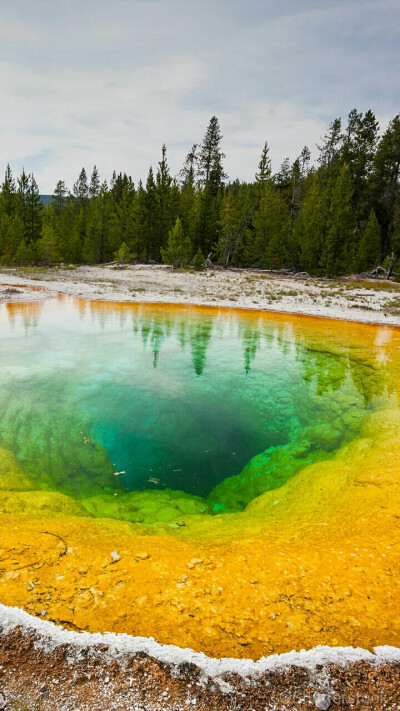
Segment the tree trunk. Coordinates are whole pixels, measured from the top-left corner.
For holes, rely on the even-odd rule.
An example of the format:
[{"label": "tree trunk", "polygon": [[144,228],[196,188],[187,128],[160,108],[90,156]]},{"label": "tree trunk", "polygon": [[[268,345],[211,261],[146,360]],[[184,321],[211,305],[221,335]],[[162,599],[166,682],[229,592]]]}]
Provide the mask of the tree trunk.
[{"label": "tree trunk", "polygon": [[392,252],[391,258],[390,260],[389,267],[385,275],[386,279],[390,279],[392,275],[393,271],[397,258],[397,253]]}]

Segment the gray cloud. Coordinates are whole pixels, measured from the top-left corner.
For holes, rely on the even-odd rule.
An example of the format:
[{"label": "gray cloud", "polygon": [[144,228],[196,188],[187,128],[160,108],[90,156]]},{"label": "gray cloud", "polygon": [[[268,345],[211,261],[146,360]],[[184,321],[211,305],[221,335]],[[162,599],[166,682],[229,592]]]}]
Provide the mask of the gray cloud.
[{"label": "gray cloud", "polygon": [[287,155],[294,159],[306,142],[312,149],[334,116],[345,116],[354,107],[374,110],[383,124],[399,110],[398,101],[400,5],[397,0],[276,0],[145,0],[57,0],[6,0],[0,7],[0,87],[3,103],[0,119],[3,164],[9,160],[16,173],[22,168],[34,171],[43,192],[50,192],[60,177],[71,187],[82,165],[90,169],[95,161],[105,178],[116,168],[145,179],[150,163],[156,165],[163,141],[167,143],[171,168],[176,174],[191,143],[201,140],[210,116],[217,113],[223,130],[227,170],[232,178],[252,179],[264,140],[268,139],[275,169]]}]

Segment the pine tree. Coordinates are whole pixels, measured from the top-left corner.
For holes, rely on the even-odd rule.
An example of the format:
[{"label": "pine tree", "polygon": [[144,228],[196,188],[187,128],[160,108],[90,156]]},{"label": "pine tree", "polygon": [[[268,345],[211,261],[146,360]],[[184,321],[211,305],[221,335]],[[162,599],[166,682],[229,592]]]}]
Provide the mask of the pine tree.
[{"label": "pine tree", "polygon": [[61,251],[59,241],[56,233],[52,226],[44,223],[41,236],[37,243],[37,255],[39,260],[49,265],[61,261]]},{"label": "pine tree", "polygon": [[[110,244],[111,223],[113,214],[112,209],[112,197],[108,190],[105,182],[100,189],[99,196],[92,202],[87,222],[87,227],[84,239],[83,255],[84,261],[99,263],[103,263],[112,257],[112,248]],[[81,218],[84,219],[83,208],[81,210]]]},{"label": "pine tree", "polygon": [[269,149],[267,141],[266,141],[263,149],[257,171],[255,176],[257,184],[262,188],[269,179],[270,181],[272,171],[271,170],[271,161],[269,157]]},{"label": "pine tree", "polygon": [[171,191],[172,179],[170,175],[166,157],[167,150],[165,144],[162,145],[162,156],[161,160],[158,164],[158,168],[156,176],[157,216],[157,220],[156,239],[154,247],[155,253],[155,259],[159,261],[161,254],[161,246],[165,245],[171,225],[171,218],[170,213],[171,207],[170,203],[171,199]]},{"label": "pine tree", "polygon": [[352,206],[355,213],[356,220],[361,223],[367,220],[370,208],[369,184],[378,137],[379,125],[372,111],[367,111],[365,116],[354,109],[349,113],[347,129],[343,139],[342,155],[343,160],[349,168],[352,180],[353,193],[352,200]]},{"label": "pine tree", "polygon": [[371,210],[369,218],[360,240],[357,258],[357,267],[360,272],[366,271],[376,266],[379,257],[380,249],[380,238],[379,225],[374,210]]},{"label": "pine tree", "polygon": [[232,192],[228,192],[224,197],[221,205],[220,234],[217,250],[217,256],[218,262],[224,266],[228,266],[230,260],[231,254],[234,250],[234,242],[238,224],[237,203]]},{"label": "pine tree", "polygon": [[109,245],[112,252],[116,251],[121,245],[124,242],[131,244],[133,239],[131,217],[132,199],[129,194],[127,185],[123,185],[121,199],[113,205],[113,214],[110,223]]},{"label": "pine tree", "polygon": [[52,202],[55,211],[58,217],[60,217],[62,212],[66,205],[66,200],[68,192],[64,181],[60,180],[57,183],[52,196]]},{"label": "pine tree", "polygon": [[381,244],[380,261],[387,255],[390,249],[390,242],[396,217],[399,198],[400,152],[400,113],[391,120],[387,129],[381,138],[377,147],[370,183],[373,206],[379,223]]},{"label": "pine tree", "polygon": [[26,205],[28,218],[27,227],[25,234],[25,240],[28,245],[35,244],[40,239],[42,227],[42,204],[37,183],[32,173],[29,177],[28,188],[26,198]]},{"label": "pine tree", "polygon": [[[311,273],[317,273],[320,268],[321,258],[325,238],[328,219],[330,199],[330,188],[320,174],[312,175],[308,177],[305,187],[303,200],[295,224],[291,241],[291,255],[296,267]],[[294,255],[298,255],[298,262]]]},{"label": "pine tree", "polygon": [[200,178],[205,186],[210,185],[213,195],[223,185],[223,181],[227,177],[223,168],[223,161],[225,155],[220,148],[220,143],[223,137],[220,130],[219,122],[216,116],[213,116],[210,121],[199,152],[198,161],[198,173]]},{"label": "pine tree", "polygon": [[329,276],[344,274],[352,264],[354,232],[355,223],[351,205],[352,193],[351,177],[348,168],[344,165],[333,187],[327,228],[326,239],[321,258],[321,266]]},{"label": "pine tree", "polygon": [[187,155],[185,161],[184,165],[179,174],[180,181],[182,186],[186,185],[189,182],[194,182],[197,169],[198,161],[198,144],[193,144],[191,149]]},{"label": "pine tree", "polygon": [[82,252],[86,231],[86,217],[83,210],[77,214],[76,198],[70,194],[66,196],[64,208],[60,216],[53,225],[59,235],[59,241],[62,258],[62,260],[71,263],[80,263],[82,260]]},{"label": "pine tree", "polygon": [[163,262],[174,266],[175,267],[181,267],[189,264],[192,255],[190,241],[183,231],[181,222],[178,216],[173,228],[170,231],[168,241],[166,248],[161,250]]},{"label": "pine tree", "polygon": [[21,174],[18,179],[17,200],[17,209],[22,221],[24,227],[23,228],[24,234],[27,228],[26,226],[28,221],[27,208],[27,199],[29,187],[29,176],[26,174],[24,168]]},{"label": "pine tree", "polygon": [[213,116],[211,119],[201,146],[198,159],[198,175],[203,189],[201,194],[198,237],[198,246],[203,253],[208,253],[217,242],[220,217],[220,208],[224,181],[227,177],[223,168],[223,160],[225,156],[220,147],[222,137],[217,117]]},{"label": "pine tree", "polygon": [[342,141],[341,126],[341,119],[336,119],[330,123],[328,130],[323,139],[323,142],[321,146],[317,146],[320,153],[318,160],[321,166],[329,169],[340,153],[340,149]]},{"label": "pine tree", "polygon": [[310,169],[311,153],[308,146],[304,146],[300,155],[299,159],[300,163],[301,175],[304,180],[307,177]]},{"label": "pine tree", "polygon": [[200,204],[200,189],[197,188],[195,182],[195,168],[197,159],[196,157],[197,145],[194,144],[186,159],[184,167],[180,173],[182,182],[179,194],[179,201],[178,210],[184,232],[189,238],[194,249],[198,227]]},{"label": "pine tree", "polygon": [[100,187],[100,179],[98,170],[95,164],[92,172],[90,184],[88,192],[90,198],[92,199],[98,196],[99,195]]},{"label": "pine tree", "polygon": [[205,258],[203,254],[202,254],[200,250],[198,250],[192,260],[193,266],[196,271],[201,271],[205,269]]},{"label": "pine tree", "polygon": [[291,188],[290,213],[292,225],[295,223],[300,208],[301,200],[301,192],[303,179],[302,174],[300,159],[298,157],[292,165],[290,178]]},{"label": "pine tree", "polygon": [[152,167],[150,167],[146,183],[145,206],[145,231],[146,235],[145,256],[147,262],[154,259],[155,255],[156,233],[157,226],[156,222],[157,196],[156,185],[154,179],[154,175]]},{"label": "pine tree", "polygon": [[146,194],[140,179],[138,187],[132,202],[130,214],[132,229],[132,250],[139,262],[145,258],[146,246]]},{"label": "pine tree", "polygon": [[254,231],[253,254],[253,264],[270,269],[282,268],[285,264],[287,257],[287,251],[290,223],[290,215],[284,200],[280,195],[278,190],[272,183],[265,185],[259,208],[254,214],[252,223]]},{"label": "pine tree", "polygon": [[8,163],[5,173],[4,181],[2,185],[0,199],[1,211],[5,213],[7,216],[11,216],[15,208],[15,203],[16,189],[15,182],[13,178],[11,169]]},{"label": "pine tree", "polygon": [[16,195],[16,187],[9,164],[7,166],[4,181],[1,188],[0,199],[0,261],[5,264],[11,263],[12,258],[16,251],[19,239],[17,225],[15,217],[15,212],[17,204]]},{"label": "pine tree", "polygon": [[132,261],[134,258],[134,256],[125,242],[123,242],[119,248],[114,254],[114,258],[120,266],[124,266],[128,262]]},{"label": "pine tree", "polygon": [[286,191],[288,195],[290,194],[291,176],[291,167],[289,158],[287,157],[283,162],[278,173],[274,176],[274,180],[275,184],[283,196]]},{"label": "pine tree", "polygon": [[82,168],[78,178],[73,187],[73,193],[77,201],[79,211],[82,207],[85,212],[88,208],[89,190],[85,168]]}]

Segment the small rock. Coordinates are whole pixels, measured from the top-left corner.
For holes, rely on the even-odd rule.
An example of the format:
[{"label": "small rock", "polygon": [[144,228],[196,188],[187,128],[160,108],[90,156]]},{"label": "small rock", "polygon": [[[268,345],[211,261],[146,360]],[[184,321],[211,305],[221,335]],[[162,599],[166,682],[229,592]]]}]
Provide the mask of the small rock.
[{"label": "small rock", "polygon": [[118,562],[121,559],[119,555],[116,551],[112,551],[111,553],[111,557],[114,562]]},{"label": "small rock", "polygon": [[320,711],[327,711],[329,708],[331,704],[331,698],[328,694],[318,693],[320,692],[315,692],[313,696],[316,708],[320,709]]},{"label": "small rock", "polygon": [[188,564],[187,562],[187,566],[189,569],[193,569],[194,567],[203,563],[203,559],[199,558],[193,558]]}]

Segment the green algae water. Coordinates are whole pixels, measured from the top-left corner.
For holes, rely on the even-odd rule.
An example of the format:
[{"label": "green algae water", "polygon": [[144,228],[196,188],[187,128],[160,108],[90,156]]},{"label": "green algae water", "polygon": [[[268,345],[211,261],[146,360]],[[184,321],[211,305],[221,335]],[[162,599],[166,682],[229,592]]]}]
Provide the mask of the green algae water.
[{"label": "green algae water", "polygon": [[379,377],[373,366],[341,346],[326,348],[307,336],[295,337],[289,317],[278,322],[263,315],[223,310],[85,302],[67,296],[24,304],[0,305],[0,447],[13,453],[35,488],[60,492],[80,501],[87,511],[96,516],[110,516],[138,523],[151,523],[158,519],[178,526],[182,515],[239,511],[262,492],[277,488],[309,463],[330,458],[339,447],[357,437],[364,415],[375,406],[379,393]]}]

